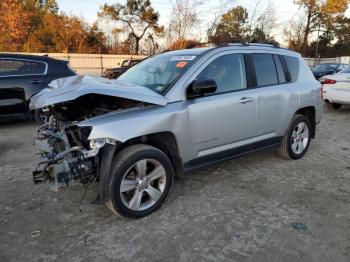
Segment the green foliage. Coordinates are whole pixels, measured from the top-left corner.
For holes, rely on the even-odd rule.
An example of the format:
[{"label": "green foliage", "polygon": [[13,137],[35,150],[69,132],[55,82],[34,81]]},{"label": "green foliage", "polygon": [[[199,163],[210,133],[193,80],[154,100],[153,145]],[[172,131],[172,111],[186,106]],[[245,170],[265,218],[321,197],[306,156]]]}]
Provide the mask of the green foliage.
[{"label": "green foliage", "polygon": [[263,43],[270,42],[272,43],[277,42],[265,32],[261,26],[261,28],[250,24],[248,12],[245,8],[241,6],[237,6],[228,11],[227,13],[223,14],[217,26],[213,35],[209,37],[209,41],[219,45],[224,43],[233,42],[238,42],[245,41],[259,43]]},{"label": "green foliage", "polygon": [[227,42],[239,42],[246,38],[248,31],[248,13],[245,8],[241,6],[237,6],[228,11],[227,13],[223,14],[216,28],[214,35],[210,36],[210,41],[214,43],[219,44]]},{"label": "green foliage", "polygon": [[336,16],[343,15],[347,8],[348,8],[349,0],[295,0],[295,3],[298,4],[304,13],[305,19],[302,44],[301,49],[302,52],[305,56],[308,52],[308,39],[310,34],[321,29],[327,29],[331,24],[335,22]]}]

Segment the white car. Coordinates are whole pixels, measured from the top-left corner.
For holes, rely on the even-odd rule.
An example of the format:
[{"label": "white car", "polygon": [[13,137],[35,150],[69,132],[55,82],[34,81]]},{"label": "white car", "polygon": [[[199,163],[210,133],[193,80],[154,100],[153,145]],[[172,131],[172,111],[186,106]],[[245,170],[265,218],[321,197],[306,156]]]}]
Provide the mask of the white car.
[{"label": "white car", "polygon": [[343,105],[350,104],[350,68],[347,68],[336,74],[323,77],[320,81],[323,85],[323,98],[329,107],[333,109],[339,109]]}]

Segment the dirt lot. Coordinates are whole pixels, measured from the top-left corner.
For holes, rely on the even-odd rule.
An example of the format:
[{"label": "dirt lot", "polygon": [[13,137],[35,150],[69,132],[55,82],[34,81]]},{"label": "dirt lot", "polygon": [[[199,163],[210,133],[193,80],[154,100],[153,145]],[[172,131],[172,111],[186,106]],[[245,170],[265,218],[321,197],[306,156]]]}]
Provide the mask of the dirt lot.
[{"label": "dirt lot", "polygon": [[[281,159],[273,151],[258,153],[217,165],[206,170],[190,173],[176,181],[168,199],[160,210],[148,217],[138,220],[122,219],[115,216],[103,206],[89,204],[96,194],[94,188],[89,190],[81,213],[79,202],[83,193],[82,187],[75,187],[66,194],[58,194],[49,191],[47,186],[33,186],[30,173],[39,158],[31,145],[35,126],[30,121],[0,124],[0,261],[209,261],[350,261],[350,107],[336,112],[325,111],[323,122],[318,127],[317,139],[313,141],[308,154],[300,161],[289,161]],[[304,223],[308,228],[304,231],[294,229],[290,224],[295,222]],[[40,235],[34,238],[30,235],[35,231],[40,231]]]}]

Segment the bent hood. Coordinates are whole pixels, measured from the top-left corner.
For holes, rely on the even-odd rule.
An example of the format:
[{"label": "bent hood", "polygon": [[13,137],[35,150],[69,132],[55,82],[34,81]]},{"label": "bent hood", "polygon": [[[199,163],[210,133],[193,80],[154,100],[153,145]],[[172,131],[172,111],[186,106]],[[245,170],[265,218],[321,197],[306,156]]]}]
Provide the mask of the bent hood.
[{"label": "bent hood", "polygon": [[111,80],[100,78],[78,75],[74,76],[55,80],[50,83],[48,88],[46,88],[31,98],[30,105],[30,109],[38,109],[47,106],[65,102],[72,101],[82,96],[90,94],[97,94],[117,97],[164,106],[168,103],[167,99],[163,96],[145,87],[131,84],[116,80]]}]

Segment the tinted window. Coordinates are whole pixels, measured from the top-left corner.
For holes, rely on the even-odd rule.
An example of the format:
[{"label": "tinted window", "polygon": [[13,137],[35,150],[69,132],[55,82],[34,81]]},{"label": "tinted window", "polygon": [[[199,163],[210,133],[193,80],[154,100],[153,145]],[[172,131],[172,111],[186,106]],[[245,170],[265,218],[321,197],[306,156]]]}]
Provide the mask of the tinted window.
[{"label": "tinted window", "polygon": [[252,59],[255,69],[257,81],[257,85],[260,86],[273,85],[278,84],[278,80],[275,65],[274,63],[273,56],[269,54],[252,54]]},{"label": "tinted window", "polygon": [[299,62],[298,58],[293,57],[289,56],[284,56],[285,61],[286,63],[291,77],[291,81],[293,82],[297,81],[299,74]]},{"label": "tinted window", "polygon": [[281,61],[279,56],[278,55],[274,55],[274,58],[277,71],[279,83],[285,83],[286,81],[285,75]]},{"label": "tinted window", "polygon": [[314,71],[334,71],[340,66],[337,64],[319,64],[321,65],[317,65],[313,70]]},{"label": "tinted window", "polygon": [[26,75],[45,74],[46,64],[42,62],[30,61],[22,60],[4,59],[0,59],[0,76],[17,75]]},{"label": "tinted window", "polygon": [[343,69],[345,70],[340,71],[340,73],[350,73],[350,68],[349,67],[347,68]]},{"label": "tinted window", "polygon": [[198,75],[197,79],[210,79],[215,80],[218,87],[216,93],[219,93],[247,88],[246,77],[245,65],[243,55],[237,54],[231,55],[226,55],[216,59],[212,62]]}]

